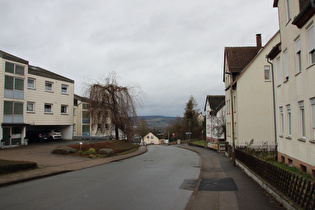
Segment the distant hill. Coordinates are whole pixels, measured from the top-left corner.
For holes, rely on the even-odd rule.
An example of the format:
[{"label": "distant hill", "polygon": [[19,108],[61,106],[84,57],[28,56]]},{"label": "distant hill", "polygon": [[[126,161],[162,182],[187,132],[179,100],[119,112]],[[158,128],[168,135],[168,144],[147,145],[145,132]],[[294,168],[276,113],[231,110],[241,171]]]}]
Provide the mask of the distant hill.
[{"label": "distant hill", "polygon": [[139,119],[144,119],[147,123],[149,128],[154,129],[164,129],[169,125],[171,121],[175,120],[177,117],[158,116],[157,116],[139,116],[138,115]]}]

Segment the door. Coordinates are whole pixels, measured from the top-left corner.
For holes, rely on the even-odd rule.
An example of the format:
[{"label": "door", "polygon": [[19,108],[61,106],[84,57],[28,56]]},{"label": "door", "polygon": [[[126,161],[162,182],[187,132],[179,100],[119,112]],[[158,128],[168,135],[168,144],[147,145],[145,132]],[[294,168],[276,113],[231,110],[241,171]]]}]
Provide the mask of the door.
[{"label": "door", "polygon": [[3,138],[5,141],[5,145],[11,145],[11,128],[9,127],[4,127],[3,130]]}]

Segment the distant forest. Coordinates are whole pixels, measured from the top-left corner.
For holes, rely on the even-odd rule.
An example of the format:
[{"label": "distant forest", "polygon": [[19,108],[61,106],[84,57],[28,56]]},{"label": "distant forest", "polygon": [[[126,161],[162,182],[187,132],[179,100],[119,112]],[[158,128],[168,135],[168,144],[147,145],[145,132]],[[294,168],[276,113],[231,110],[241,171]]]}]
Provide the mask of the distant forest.
[{"label": "distant forest", "polygon": [[170,123],[172,121],[176,119],[178,117],[174,117],[158,116],[138,116],[140,120],[143,119],[147,122],[148,127],[151,129],[161,130],[165,130]]}]

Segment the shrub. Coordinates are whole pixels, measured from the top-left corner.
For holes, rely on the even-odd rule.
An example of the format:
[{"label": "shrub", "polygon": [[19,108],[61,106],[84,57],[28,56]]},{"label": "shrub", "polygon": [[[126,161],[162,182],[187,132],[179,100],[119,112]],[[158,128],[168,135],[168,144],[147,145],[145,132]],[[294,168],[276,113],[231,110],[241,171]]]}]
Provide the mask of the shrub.
[{"label": "shrub", "polygon": [[14,172],[22,170],[33,169],[37,167],[37,163],[33,162],[25,161],[18,161],[4,160],[0,160],[0,174],[6,174],[4,173]]},{"label": "shrub", "polygon": [[115,154],[113,149],[109,148],[103,148],[99,150],[100,155],[101,154],[104,154],[108,156],[113,156]]},{"label": "shrub", "polygon": [[53,154],[63,154],[65,155],[71,153],[76,153],[77,151],[76,149],[69,147],[65,146],[63,147],[57,148],[52,151]]},{"label": "shrub", "polygon": [[89,150],[85,152],[88,154],[96,154],[96,150],[93,148],[89,148]]}]

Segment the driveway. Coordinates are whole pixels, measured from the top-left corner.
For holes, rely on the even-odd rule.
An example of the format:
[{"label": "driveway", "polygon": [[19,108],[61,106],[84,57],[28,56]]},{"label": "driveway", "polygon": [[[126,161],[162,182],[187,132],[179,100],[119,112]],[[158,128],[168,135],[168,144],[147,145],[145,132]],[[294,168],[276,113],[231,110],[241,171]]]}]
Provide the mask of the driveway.
[{"label": "driveway", "polygon": [[[0,149],[0,159],[11,160],[19,160],[36,162],[39,168],[57,166],[76,163],[85,161],[90,159],[85,158],[72,156],[62,155],[51,154],[52,150],[59,146],[73,144],[79,144],[80,142],[81,141],[64,140],[58,141],[52,141],[37,143],[33,143],[29,145],[25,146],[12,147],[8,147],[4,149]],[[92,141],[87,141],[90,142]]]}]

